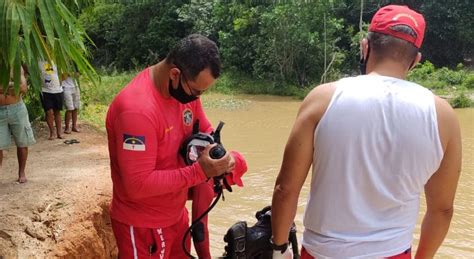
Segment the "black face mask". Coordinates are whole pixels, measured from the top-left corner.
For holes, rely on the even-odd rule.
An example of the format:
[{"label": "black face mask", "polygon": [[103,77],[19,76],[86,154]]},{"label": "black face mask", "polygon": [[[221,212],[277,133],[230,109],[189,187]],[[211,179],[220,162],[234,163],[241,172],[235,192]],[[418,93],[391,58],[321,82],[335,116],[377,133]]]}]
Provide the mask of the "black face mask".
[{"label": "black face mask", "polygon": [[181,79],[179,80],[177,88],[173,88],[172,84],[172,80],[170,78],[169,83],[169,91],[170,95],[174,98],[179,102],[183,104],[185,104],[193,101],[197,99],[199,97],[192,95],[190,95],[186,93],[181,82]]},{"label": "black face mask", "polygon": [[368,47],[367,52],[367,58],[364,59],[363,54],[362,55],[362,56],[359,62],[359,67],[361,75],[365,75],[367,72],[366,70],[367,66],[367,62],[369,58],[370,51],[370,47]]},{"label": "black face mask", "polygon": [[411,63],[408,70],[409,71],[413,69],[415,65],[416,57],[415,58]]}]

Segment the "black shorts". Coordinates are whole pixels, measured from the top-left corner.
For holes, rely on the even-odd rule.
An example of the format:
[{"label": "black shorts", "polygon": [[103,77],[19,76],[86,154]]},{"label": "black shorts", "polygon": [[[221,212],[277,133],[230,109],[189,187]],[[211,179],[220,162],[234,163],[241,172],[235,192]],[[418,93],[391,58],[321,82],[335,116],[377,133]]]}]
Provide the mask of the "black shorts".
[{"label": "black shorts", "polygon": [[64,96],[63,98],[63,93],[50,93],[42,92],[41,98],[41,102],[43,107],[45,111],[52,109],[55,111],[59,111],[62,110],[63,106],[63,102]]}]

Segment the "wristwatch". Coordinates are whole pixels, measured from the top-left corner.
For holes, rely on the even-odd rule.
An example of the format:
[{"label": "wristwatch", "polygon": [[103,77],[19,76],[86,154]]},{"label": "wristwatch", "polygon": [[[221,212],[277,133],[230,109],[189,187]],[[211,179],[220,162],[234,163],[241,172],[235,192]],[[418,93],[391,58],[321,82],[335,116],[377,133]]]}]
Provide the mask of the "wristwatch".
[{"label": "wristwatch", "polygon": [[288,243],[285,243],[281,245],[276,245],[273,241],[273,237],[271,237],[269,241],[270,241],[271,248],[276,251],[281,251],[282,253],[287,250],[288,247]]}]

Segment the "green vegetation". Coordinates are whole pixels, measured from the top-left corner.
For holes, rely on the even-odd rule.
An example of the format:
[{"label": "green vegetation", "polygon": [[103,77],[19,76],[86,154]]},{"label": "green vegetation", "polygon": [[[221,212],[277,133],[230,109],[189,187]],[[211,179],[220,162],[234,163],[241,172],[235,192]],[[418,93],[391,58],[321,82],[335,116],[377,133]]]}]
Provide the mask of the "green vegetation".
[{"label": "green vegetation", "polygon": [[455,108],[465,108],[470,107],[473,105],[473,101],[463,92],[459,93],[454,99],[451,100],[451,105]]},{"label": "green vegetation", "polygon": [[54,61],[60,72],[81,71],[83,75],[94,81],[97,77],[96,72],[87,59],[88,51],[85,42],[87,38],[83,27],[71,12],[78,11],[82,8],[91,4],[92,0],[68,0],[64,1],[58,0],[39,1],[19,0],[0,0],[0,85],[7,87],[10,80],[10,74],[12,70],[15,89],[19,89],[21,66],[26,65],[30,74],[29,79],[33,88],[38,91],[41,87],[41,77],[38,62],[42,60]]},{"label": "green vegetation", "polygon": [[184,36],[193,33],[200,33],[209,37],[218,43],[225,68],[250,77],[297,87],[302,88],[339,78],[341,74],[354,74],[359,54],[359,41],[365,30],[370,19],[378,8],[389,3],[405,4],[423,13],[428,25],[422,51],[425,58],[433,63],[436,67],[448,67],[455,70],[455,65],[472,59],[473,34],[474,20],[467,18],[474,16],[474,9],[470,8],[469,1],[452,1],[448,7],[444,1],[396,1],[390,0],[364,1],[362,11],[360,1],[339,0],[325,1],[225,1],[213,0],[207,1],[197,0],[154,1],[98,1],[80,14],[80,20],[96,47],[92,47],[93,64],[97,67],[109,71],[113,70],[126,71],[150,65],[164,58],[171,45]]},{"label": "green vegetation", "polygon": [[101,78],[101,82],[96,86],[89,83],[83,84],[81,91],[82,96],[81,97],[83,102],[87,104],[92,104],[90,103],[107,105],[111,103],[116,94],[125,86],[129,83],[132,78],[139,72],[137,71],[127,71],[129,72],[119,73],[116,72],[109,75],[103,75]]},{"label": "green vegetation", "polygon": [[254,78],[250,75],[246,75],[241,73],[233,72],[225,72],[216,82],[214,86],[210,90],[210,92],[217,92],[227,94],[265,94],[287,96],[297,96],[295,97],[303,98],[309,90],[309,88],[304,88],[298,87],[294,85],[288,85],[280,84],[273,82],[269,80],[259,79]]},{"label": "green vegetation", "polygon": [[[229,94],[271,94],[304,97],[309,90],[320,83],[335,80],[345,75],[356,74],[359,51],[359,41],[375,11],[381,6],[390,3],[405,4],[423,13],[429,25],[424,42],[423,55],[434,63],[426,62],[411,73],[410,78],[439,94],[451,98],[463,89],[470,90],[474,80],[472,74],[463,68],[454,66],[471,56],[474,42],[471,30],[464,29],[474,25],[474,20],[464,18],[466,14],[474,12],[465,1],[455,1],[448,7],[441,1],[364,1],[364,10],[360,11],[360,1],[338,0],[330,1],[219,1],[182,0],[178,1],[145,1],[123,4],[118,1],[98,1],[80,14],[80,20],[96,47],[92,48],[93,64],[105,72],[120,77],[127,77],[130,73],[118,74],[114,71],[135,70],[153,64],[164,58],[172,44],[185,35],[192,33],[201,33],[216,41],[219,47],[225,72],[216,84],[212,91]],[[104,77],[105,82],[90,92],[102,97],[103,88],[112,77]],[[446,35],[450,35],[449,44],[439,44],[446,41]],[[94,97],[88,103],[96,103],[98,97]],[[441,12],[445,18],[440,19]]]},{"label": "green vegetation", "polygon": [[[40,117],[43,113],[39,100],[39,74],[36,63],[40,59],[50,59],[56,63],[60,71],[79,69],[82,73],[82,78],[89,78],[82,84],[84,109],[81,116],[86,117],[99,111],[104,111],[113,97],[139,69],[155,63],[164,58],[170,47],[179,39],[191,33],[200,33],[216,41],[219,47],[225,72],[212,91],[230,94],[271,94],[303,97],[314,86],[348,75],[356,74],[360,38],[366,31],[368,22],[379,7],[388,4],[404,4],[423,13],[428,25],[422,50],[424,58],[428,60],[411,72],[409,78],[453,101],[454,107],[463,107],[471,103],[464,99],[472,99],[474,88],[474,75],[472,68],[474,37],[474,9],[469,1],[451,1],[447,6],[445,1],[381,0],[362,0],[301,1],[250,1],[190,0],[161,1],[157,0],[61,0],[41,1],[19,0],[12,1],[0,0],[0,84],[4,86],[9,79],[8,71],[13,67],[15,83],[18,88],[20,64],[27,64],[30,68],[30,81],[33,88],[25,99],[32,119]],[[95,80],[95,67],[105,74],[101,82],[92,87],[91,82]],[[456,65],[461,63],[465,64],[467,68]]]},{"label": "green vegetation", "polygon": [[[411,71],[407,79],[413,81],[426,87],[439,95],[448,99],[454,108],[462,108],[474,106],[474,104],[470,97],[474,95],[474,72],[465,69],[459,65],[456,70],[451,70],[445,67],[437,70],[432,63],[426,61]],[[116,71],[110,74],[102,76],[101,83],[96,86],[89,84],[83,84],[82,93],[82,98],[84,105],[81,113],[81,117],[99,127],[103,128],[106,111],[108,106],[114,97],[138,72],[137,70],[120,73]],[[288,96],[292,96],[301,99],[316,85],[303,88],[289,85],[277,84],[269,80],[259,79],[255,79],[250,75],[230,71],[223,73],[209,92],[214,93],[221,93],[230,95],[239,94],[266,94]],[[220,106],[220,104],[210,104],[206,106]]]},{"label": "green vegetation", "polygon": [[103,129],[105,125],[105,116],[107,112],[108,106],[112,101],[115,96],[119,93],[121,89],[127,85],[130,81],[139,71],[129,71],[121,73],[114,72],[108,75],[103,75],[100,82],[96,85],[86,82],[82,84],[81,93],[81,97],[83,106],[80,114],[81,118],[86,120],[96,126]]},{"label": "green vegetation", "polygon": [[416,82],[431,90],[438,95],[448,99],[454,108],[463,108],[472,106],[472,102],[470,96],[474,95],[474,72],[466,69],[460,63],[454,70],[444,67],[437,69],[435,67],[431,62],[427,61],[418,66],[409,73],[408,80]]},{"label": "green vegetation", "polygon": [[465,87],[471,83],[467,81],[470,74],[471,78],[474,74],[463,68],[462,64],[459,64],[456,69],[452,70],[446,67],[443,67],[437,70],[432,63],[426,60],[425,62],[417,66],[414,70],[409,73],[408,79],[417,82],[426,87],[433,90],[451,88],[456,88]]}]

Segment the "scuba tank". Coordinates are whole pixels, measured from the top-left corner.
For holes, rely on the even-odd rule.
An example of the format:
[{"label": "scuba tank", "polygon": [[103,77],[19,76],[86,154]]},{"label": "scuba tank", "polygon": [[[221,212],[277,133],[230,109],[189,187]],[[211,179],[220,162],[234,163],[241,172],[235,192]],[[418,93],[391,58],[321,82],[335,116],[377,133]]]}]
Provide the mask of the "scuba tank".
[{"label": "scuba tank", "polygon": [[[224,241],[226,242],[225,251],[223,258],[228,259],[248,259],[252,258],[265,259],[271,259],[273,255],[273,250],[270,243],[270,239],[272,235],[271,222],[271,206],[266,206],[261,210],[256,212],[255,218],[256,216],[257,222],[252,227],[248,227],[246,221],[240,221],[236,223],[231,227],[228,230],[224,237]],[[289,243],[288,249],[293,249],[293,259],[299,259],[300,257],[298,250],[298,243],[296,233],[296,226],[293,222],[292,228],[291,226],[288,239]]]}]

